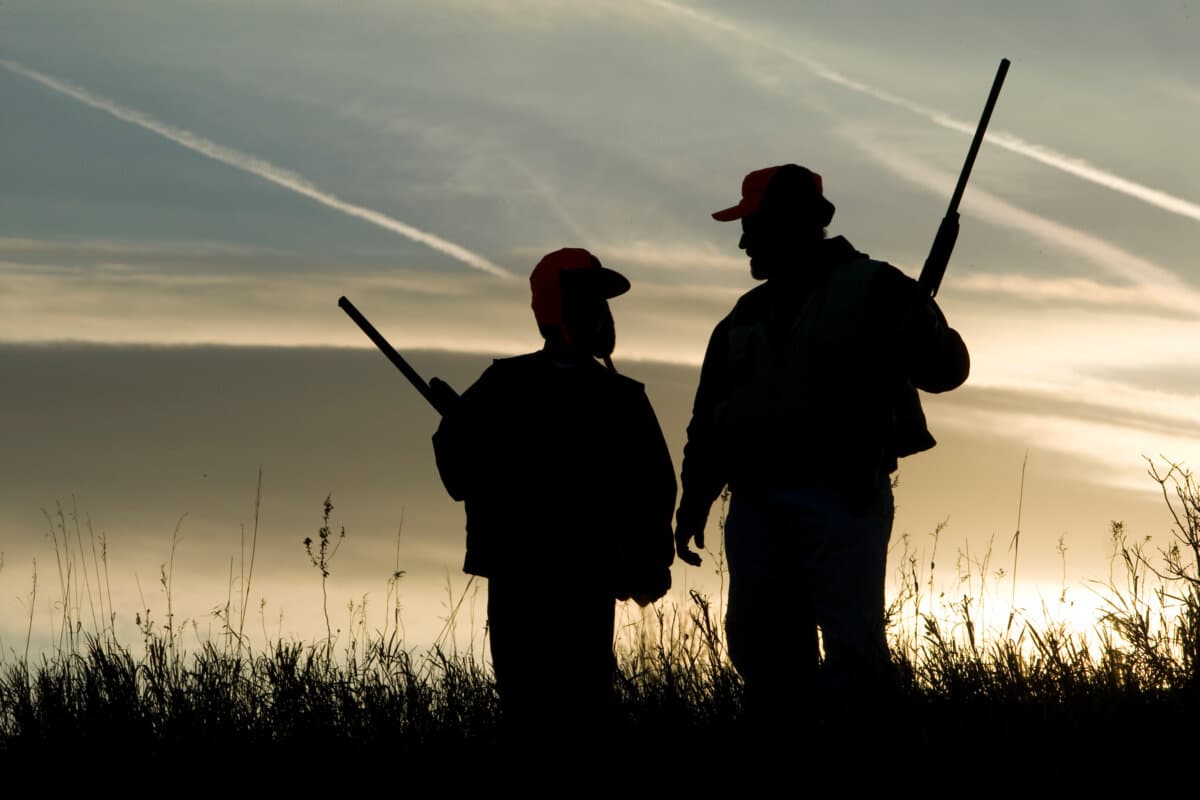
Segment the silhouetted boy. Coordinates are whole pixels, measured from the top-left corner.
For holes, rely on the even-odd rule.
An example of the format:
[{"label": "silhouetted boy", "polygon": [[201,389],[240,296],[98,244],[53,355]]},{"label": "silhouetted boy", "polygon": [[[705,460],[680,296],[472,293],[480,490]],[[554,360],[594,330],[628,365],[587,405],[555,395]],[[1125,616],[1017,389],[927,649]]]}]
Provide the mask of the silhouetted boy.
[{"label": "silhouetted boy", "polygon": [[674,469],[661,429],[641,384],[614,372],[609,359],[616,337],[607,300],[628,291],[630,282],[581,248],[566,248],[545,255],[531,274],[532,308],[545,343],[539,352],[496,360],[443,419],[433,439],[439,470],[451,497],[465,501],[467,524],[466,572],[488,578],[488,626],[494,670],[505,720],[523,733],[552,736],[599,732],[606,722],[612,700],[615,663],[612,649],[615,599],[633,599],[644,606],[667,592],[674,552],[671,528],[676,492]]}]

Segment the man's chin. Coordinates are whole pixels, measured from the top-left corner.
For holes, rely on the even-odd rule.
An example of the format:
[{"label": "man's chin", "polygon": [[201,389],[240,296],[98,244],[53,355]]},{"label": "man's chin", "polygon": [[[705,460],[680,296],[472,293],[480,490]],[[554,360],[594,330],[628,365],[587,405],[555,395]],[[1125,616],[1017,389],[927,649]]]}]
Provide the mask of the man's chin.
[{"label": "man's chin", "polygon": [[770,277],[771,272],[769,265],[758,259],[750,258],[750,272],[753,279],[760,280],[765,280]]}]

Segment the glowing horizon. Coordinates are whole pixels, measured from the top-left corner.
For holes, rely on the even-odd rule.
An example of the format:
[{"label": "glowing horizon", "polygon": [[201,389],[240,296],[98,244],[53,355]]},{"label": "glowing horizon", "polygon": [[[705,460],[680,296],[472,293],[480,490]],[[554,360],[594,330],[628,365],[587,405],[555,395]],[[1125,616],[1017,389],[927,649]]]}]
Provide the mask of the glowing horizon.
[{"label": "glowing horizon", "polygon": [[[438,617],[442,577],[461,583],[462,511],[444,496],[429,458],[432,417],[335,304],[346,294],[419,369],[466,388],[491,358],[540,348],[524,276],[547,251],[581,245],[630,278],[633,290],[614,301],[617,369],[645,383],[678,460],[700,362],[713,327],[752,285],[735,224],[714,223],[709,214],[736,201],[743,175],[772,162],[812,165],[838,209],[828,233],[915,276],[928,250],[997,60],[1006,55],[1014,64],[962,203],[962,231],[938,303],[971,349],[973,374],[964,388],[925,405],[939,448],[902,463],[896,535],[923,538],[949,515],[949,537],[975,553],[1010,536],[1024,454],[1030,453],[1020,581],[1052,587],[1064,533],[1073,583],[1102,575],[1111,518],[1162,544],[1171,527],[1145,474],[1144,453],[1200,465],[1200,267],[1194,258],[1200,175],[1181,167],[1195,110],[1196,51],[1176,10],[1100,0],[1085,31],[1063,7],[862,4],[803,7],[771,0],[738,3],[613,0],[588,5],[500,0],[483,3],[370,3],[348,10],[321,3],[161,4],[138,0],[48,10],[40,0],[5,0],[0,82],[6,101],[0,228],[0,362],[8,378],[0,407],[0,433],[17,453],[0,476],[0,586],[24,598],[31,555],[47,570],[42,509],[74,493],[128,554],[149,596],[169,528],[188,512],[184,587],[199,616],[228,577],[228,546],[247,517],[248,477],[265,463],[279,585],[307,576],[295,533],[311,529],[313,504],[332,488],[356,539],[343,568],[346,594],[381,591],[402,509],[414,630]],[[29,608],[0,609],[0,628],[21,634]]]}]

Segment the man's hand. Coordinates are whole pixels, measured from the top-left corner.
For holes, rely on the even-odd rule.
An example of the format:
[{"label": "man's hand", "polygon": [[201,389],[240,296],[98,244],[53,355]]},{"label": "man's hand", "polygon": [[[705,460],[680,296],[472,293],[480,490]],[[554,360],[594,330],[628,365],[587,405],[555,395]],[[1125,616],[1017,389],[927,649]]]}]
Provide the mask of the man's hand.
[{"label": "man's hand", "polygon": [[908,303],[901,316],[898,333],[901,350],[910,358],[918,360],[928,352],[936,348],[943,330],[948,326],[940,309],[932,299],[919,296]]},{"label": "man's hand", "polygon": [[688,527],[676,527],[675,537],[676,553],[681,560],[692,566],[699,566],[702,562],[700,555],[689,548],[689,544],[694,538],[697,548],[704,549],[704,529],[693,530]]}]

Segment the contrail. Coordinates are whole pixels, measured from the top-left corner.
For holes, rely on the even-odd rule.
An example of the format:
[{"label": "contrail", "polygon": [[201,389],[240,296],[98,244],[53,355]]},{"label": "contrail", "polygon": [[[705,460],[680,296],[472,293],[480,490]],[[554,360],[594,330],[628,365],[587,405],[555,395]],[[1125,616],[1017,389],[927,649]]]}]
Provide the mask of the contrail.
[{"label": "contrail", "polygon": [[[1091,261],[1120,279],[1174,293],[1178,297],[1186,297],[1195,307],[1198,300],[1196,293],[1174,274],[1156,263],[1135,255],[1099,237],[1019,208],[981,189],[972,189],[972,205],[980,215],[995,224],[1015,229],[1034,236],[1049,244],[1068,250]],[[956,176],[936,169],[851,129],[844,129],[843,136],[864,153],[898,176],[939,195],[949,194]]]},{"label": "contrail", "polygon": [[525,177],[538,193],[554,215],[576,238],[579,245],[590,248],[594,246],[593,240],[566,210],[558,199],[550,185],[536,174],[524,163],[509,155],[508,160],[511,166]]},{"label": "contrail", "polygon": [[[702,25],[734,35],[752,44],[758,51],[767,51],[805,67],[822,79],[916,114],[941,127],[969,134],[974,134],[976,126],[882,89],[847,77],[816,60],[759,37],[726,19],[666,0],[644,0],[649,4]],[[988,131],[986,140],[996,146],[1186,218],[1200,221],[1200,205],[1162,191],[1129,180],[1095,166],[1085,161],[1021,139],[1009,133]]]},{"label": "contrail", "polygon": [[393,218],[378,211],[347,202],[319,188],[301,176],[262,159],[216,143],[196,134],[160,121],[144,113],[98,96],[69,82],[51,77],[11,61],[0,59],[0,66],[119,119],[147,130],[209,158],[258,177],[352,217],[360,219],[424,245],[472,267],[502,278],[513,278],[511,273],[483,257],[457,244]]}]

